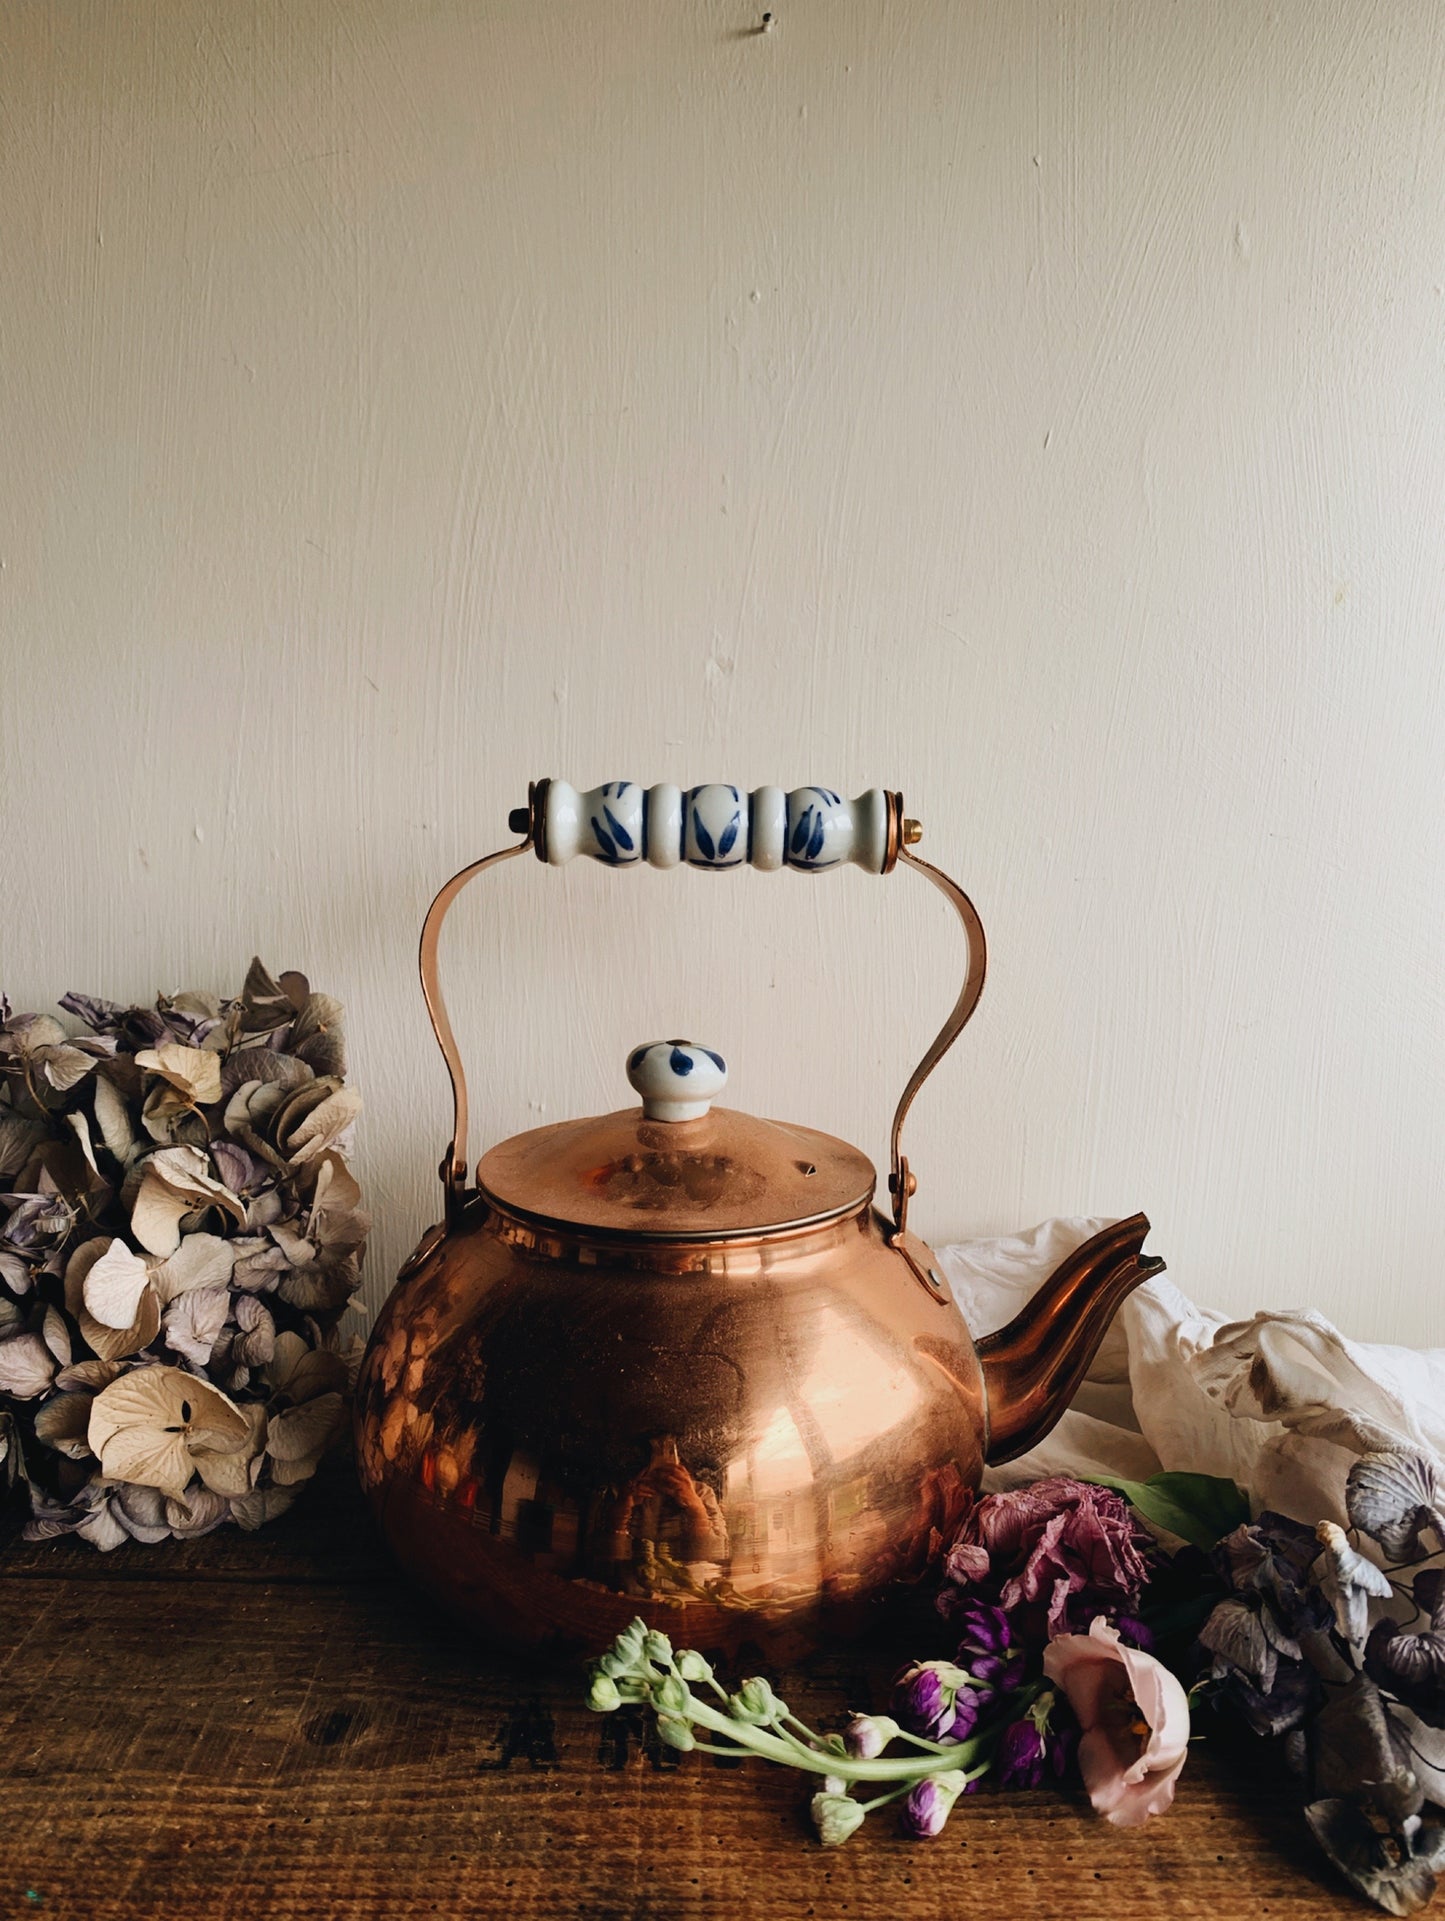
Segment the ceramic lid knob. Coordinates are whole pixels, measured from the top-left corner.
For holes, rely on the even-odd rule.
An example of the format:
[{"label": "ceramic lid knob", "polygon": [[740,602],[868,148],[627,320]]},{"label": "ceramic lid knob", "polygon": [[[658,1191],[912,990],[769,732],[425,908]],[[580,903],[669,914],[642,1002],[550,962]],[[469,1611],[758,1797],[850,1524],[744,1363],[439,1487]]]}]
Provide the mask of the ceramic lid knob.
[{"label": "ceramic lid knob", "polygon": [[644,1117],[651,1121],[680,1122],[704,1117],[713,1099],[722,1092],[728,1078],[726,1063],[718,1053],[689,1041],[679,1039],[647,1044],[634,1049],[627,1059],[627,1076],[632,1087],[642,1096]]}]

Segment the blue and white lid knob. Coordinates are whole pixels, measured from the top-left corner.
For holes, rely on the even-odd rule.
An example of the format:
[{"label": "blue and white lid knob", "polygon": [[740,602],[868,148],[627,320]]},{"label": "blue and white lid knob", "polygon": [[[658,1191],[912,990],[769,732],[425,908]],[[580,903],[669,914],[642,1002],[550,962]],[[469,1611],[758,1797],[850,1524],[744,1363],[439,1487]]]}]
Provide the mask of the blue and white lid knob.
[{"label": "blue and white lid knob", "polygon": [[728,1073],[724,1058],[713,1050],[679,1039],[640,1045],[628,1056],[627,1075],[632,1088],[642,1097],[644,1118],[655,1121],[678,1122],[702,1118],[726,1085]]}]

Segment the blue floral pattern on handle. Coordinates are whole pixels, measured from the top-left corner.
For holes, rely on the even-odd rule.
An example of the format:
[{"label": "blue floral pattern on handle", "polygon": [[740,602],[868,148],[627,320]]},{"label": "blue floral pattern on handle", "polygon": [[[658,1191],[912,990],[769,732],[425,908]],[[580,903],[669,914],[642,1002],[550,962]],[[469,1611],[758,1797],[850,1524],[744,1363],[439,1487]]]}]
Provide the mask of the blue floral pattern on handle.
[{"label": "blue floral pattern on handle", "polygon": [[750,865],[766,872],[785,867],[813,873],[852,863],[874,874],[887,873],[898,852],[899,798],[873,787],[852,800],[816,783],[787,793],[771,785],[750,792],[730,783],[707,783],[686,790],[666,782],[647,789],[632,781],[614,780],[585,792],[560,779],[544,782],[536,843],[543,859],[558,866],[580,855],[616,867],[647,863],[663,870],[683,863],[716,873]]},{"label": "blue floral pattern on handle", "polygon": [[[597,789],[591,798],[595,806],[588,819],[600,857],[606,864],[621,865],[639,861],[642,857],[640,822],[641,799],[633,803],[628,797],[638,792],[635,782],[612,781]],[[633,823],[630,827],[623,817],[630,814]]]},{"label": "blue floral pattern on handle", "polygon": [[738,787],[730,784],[714,784],[693,788],[684,796],[684,841],[685,857],[690,865],[713,869],[745,865],[747,854],[745,826],[749,803]]},{"label": "blue floral pattern on handle", "polygon": [[833,827],[848,820],[848,808],[838,793],[819,786],[808,786],[788,794],[787,864],[802,871],[819,872],[840,864],[846,857],[830,850]]}]

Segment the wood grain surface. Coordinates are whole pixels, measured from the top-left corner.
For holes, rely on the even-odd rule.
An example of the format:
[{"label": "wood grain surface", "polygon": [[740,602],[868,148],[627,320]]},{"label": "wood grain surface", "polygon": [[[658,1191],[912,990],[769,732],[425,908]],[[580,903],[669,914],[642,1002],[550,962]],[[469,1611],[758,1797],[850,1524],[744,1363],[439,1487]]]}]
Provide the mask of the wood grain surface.
[{"label": "wood grain surface", "polygon": [[[1141,1834],[1120,1834],[1092,1816],[1079,1793],[983,1794],[960,1803],[940,1839],[914,1845],[878,1816],[840,1851],[821,1851],[806,1820],[806,1786],[788,1771],[675,1754],[657,1745],[634,1710],[600,1718],[585,1710],[575,1672],[524,1670],[483,1652],[402,1584],[379,1556],[348,1480],[337,1475],[270,1532],[98,1555],[82,1543],[12,1544],[0,1556],[0,1917],[40,1914],[80,1921],[301,1921],[377,1917],[578,1917],[578,1921],[691,1921],[703,1917],[848,1917],[848,1921],[1008,1915],[1011,1921],[1134,1921],[1135,1917],[1316,1921],[1368,1913],[1335,1884],[1307,1841],[1287,1782],[1230,1776],[1201,1743],[1187,1766],[1174,1811]],[[870,1649],[839,1654],[779,1678],[790,1703],[814,1723],[884,1701],[888,1654]]]}]

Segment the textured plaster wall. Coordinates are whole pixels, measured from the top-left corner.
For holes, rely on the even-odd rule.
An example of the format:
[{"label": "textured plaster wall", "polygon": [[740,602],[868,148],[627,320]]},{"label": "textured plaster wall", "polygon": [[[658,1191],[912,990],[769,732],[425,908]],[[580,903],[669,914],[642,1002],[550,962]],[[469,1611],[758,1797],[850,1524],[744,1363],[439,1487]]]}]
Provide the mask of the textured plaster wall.
[{"label": "textured plaster wall", "polygon": [[[1445,12],[1432,0],[776,1],[772,33],[742,0],[226,0],[10,0],[0,11],[0,745],[5,861],[0,974],[18,1006],[76,986],[118,996],[237,983],[253,949],[345,997],[366,1104],[359,1163],[376,1216],[371,1298],[431,1216],[449,1112],[414,980],[414,938],[434,886],[500,840],[529,776],[898,784],[991,929],[992,977],[975,1025],[916,1108],[917,1224],[935,1239],[1006,1228],[1055,1212],[1148,1209],[1179,1284],[1228,1308],[1312,1303],[1359,1335],[1445,1341],[1445,579]],[[628,1046],[685,1031],[733,1056],[735,1104],[826,1126],[882,1155],[892,1098],[956,990],[956,936],[945,907],[913,878],[550,873],[515,862],[457,911],[446,954],[484,1142],[542,1119],[622,1105]]]}]

